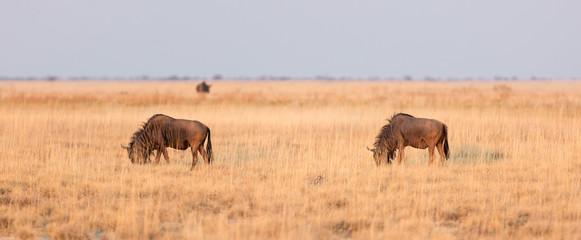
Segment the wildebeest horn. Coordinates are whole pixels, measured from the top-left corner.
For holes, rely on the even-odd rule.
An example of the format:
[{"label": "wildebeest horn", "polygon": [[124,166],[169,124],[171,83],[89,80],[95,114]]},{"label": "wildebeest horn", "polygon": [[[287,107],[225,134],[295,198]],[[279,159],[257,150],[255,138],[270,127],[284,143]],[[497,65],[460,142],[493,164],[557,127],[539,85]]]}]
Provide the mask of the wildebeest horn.
[{"label": "wildebeest horn", "polygon": [[369,145],[366,145],[367,150],[372,151],[372,152],[376,149],[371,149],[367,146]]},{"label": "wildebeest horn", "polygon": [[122,148],[127,149],[129,149],[129,147],[127,146],[122,145],[124,144],[120,144]]}]

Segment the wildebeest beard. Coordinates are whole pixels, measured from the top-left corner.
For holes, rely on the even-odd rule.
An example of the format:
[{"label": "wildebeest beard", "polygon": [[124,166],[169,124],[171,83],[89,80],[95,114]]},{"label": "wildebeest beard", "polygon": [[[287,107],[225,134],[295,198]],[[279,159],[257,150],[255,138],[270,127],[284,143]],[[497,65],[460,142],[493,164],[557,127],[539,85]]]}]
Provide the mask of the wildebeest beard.
[{"label": "wildebeest beard", "polygon": [[377,165],[381,164],[384,159],[390,165],[395,155],[396,146],[396,142],[394,138],[392,124],[387,125],[383,126],[380,132],[376,138],[374,145],[374,158]]},{"label": "wildebeest beard", "polygon": [[128,154],[130,159],[132,163],[136,163],[143,164],[149,162],[149,158],[152,154],[154,150],[152,143],[149,139],[150,139],[150,133],[146,130],[148,125],[149,121],[142,125],[142,128],[135,132],[132,137],[129,144],[128,148]]}]

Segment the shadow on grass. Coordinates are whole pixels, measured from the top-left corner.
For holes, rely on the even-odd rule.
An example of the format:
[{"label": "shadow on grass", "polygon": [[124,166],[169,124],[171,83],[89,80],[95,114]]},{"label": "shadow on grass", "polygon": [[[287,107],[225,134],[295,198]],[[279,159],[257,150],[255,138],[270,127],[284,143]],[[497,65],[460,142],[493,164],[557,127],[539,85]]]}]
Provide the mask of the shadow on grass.
[{"label": "shadow on grass", "polygon": [[451,153],[451,157],[449,160],[450,162],[462,164],[477,163],[484,163],[488,164],[504,159],[507,155],[499,151],[492,150],[480,148],[476,146],[468,145],[463,145]]}]

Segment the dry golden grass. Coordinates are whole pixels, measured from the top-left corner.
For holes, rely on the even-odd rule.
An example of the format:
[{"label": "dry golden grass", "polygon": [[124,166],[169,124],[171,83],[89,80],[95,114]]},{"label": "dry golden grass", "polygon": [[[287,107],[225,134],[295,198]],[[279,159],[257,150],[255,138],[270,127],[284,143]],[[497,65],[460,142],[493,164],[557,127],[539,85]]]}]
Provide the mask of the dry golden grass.
[{"label": "dry golden grass", "polygon": [[[524,238],[579,239],[581,234],[581,82],[336,82],[290,81],[281,82],[225,81],[215,82],[210,95],[196,96],[194,82],[88,82],[0,82],[0,237],[67,239],[423,239]],[[199,120],[211,128],[215,160],[212,166],[201,163],[190,172],[191,156],[189,151],[169,151],[171,164],[132,165],[119,144],[126,143],[142,122],[155,113],[163,113],[174,117]],[[428,151],[406,148],[406,166],[393,165],[377,168],[365,145],[372,144],[380,127],[396,111],[418,116],[438,119],[448,125],[451,156],[446,167],[428,166]]]}]

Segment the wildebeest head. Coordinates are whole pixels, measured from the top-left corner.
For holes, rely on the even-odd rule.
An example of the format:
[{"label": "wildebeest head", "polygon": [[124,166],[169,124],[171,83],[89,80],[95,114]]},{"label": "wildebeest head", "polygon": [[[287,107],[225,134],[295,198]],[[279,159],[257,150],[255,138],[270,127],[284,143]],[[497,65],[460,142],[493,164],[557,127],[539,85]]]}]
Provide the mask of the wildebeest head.
[{"label": "wildebeest head", "polygon": [[146,129],[150,121],[158,115],[154,115],[154,116],[150,118],[147,122],[143,124],[142,128],[135,132],[131,138],[130,142],[128,146],[121,145],[121,147],[127,150],[128,156],[132,163],[136,163],[143,164],[148,160],[153,151],[152,144],[148,137],[149,134],[147,133]]},{"label": "wildebeest head", "polygon": [[148,151],[145,151],[134,146],[134,144],[130,144],[130,146],[126,146],[122,144],[121,143],[121,147],[127,150],[128,156],[132,163],[138,163],[143,164],[148,157],[149,156]]},{"label": "wildebeest head", "polygon": [[379,150],[376,148],[371,149],[367,146],[366,145],[367,150],[373,152],[373,156],[376,164],[378,166],[383,162],[387,162],[387,164],[391,164],[391,160],[392,160],[394,156],[394,152],[392,151],[383,151]]},{"label": "wildebeest head", "polygon": [[394,158],[396,147],[397,146],[393,127],[390,120],[390,124],[387,124],[382,127],[379,133],[376,138],[373,149],[366,148],[374,153],[374,159],[378,167],[382,162],[386,162],[387,164],[391,164],[393,158]]}]

